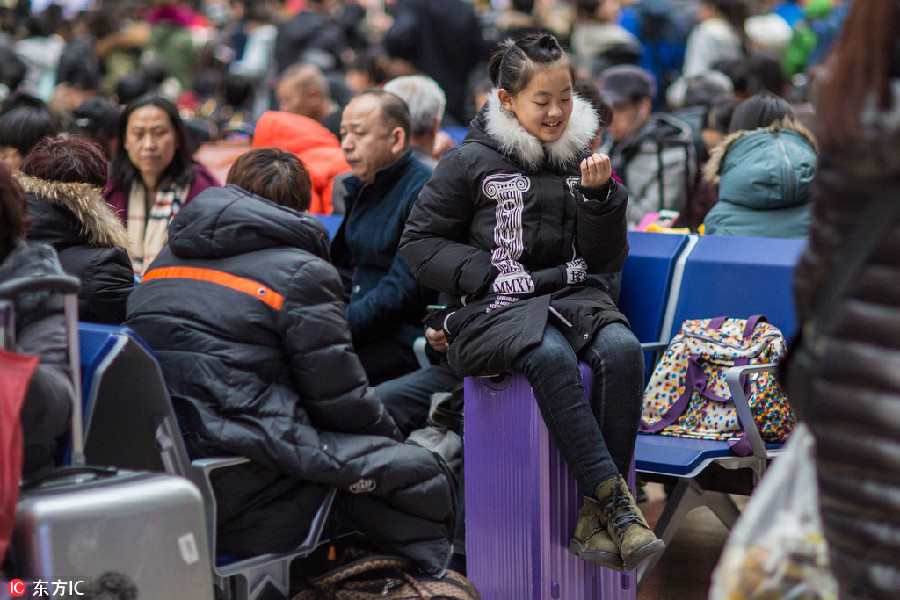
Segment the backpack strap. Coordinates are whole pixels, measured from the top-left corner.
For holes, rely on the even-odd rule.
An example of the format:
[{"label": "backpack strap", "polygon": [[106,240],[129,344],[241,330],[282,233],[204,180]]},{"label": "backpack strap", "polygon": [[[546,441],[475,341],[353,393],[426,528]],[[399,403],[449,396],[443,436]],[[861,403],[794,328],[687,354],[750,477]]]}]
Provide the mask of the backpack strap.
[{"label": "backpack strap", "polygon": [[[744,339],[749,339],[751,336],[757,324],[761,322],[767,322],[767,318],[761,314],[757,314],[755,315],[751,315],[746,321],[745,327],[742,335]],[[716,330],[720,329],[728,318],[728,317],[723,316],[722,316],[711,319],[708,326],[709,329]]]},{"label": "backpack strap", "polygon": [[[746,432],[742,431],[737,437],[729,441],[729,449],[735,454],[739,456],[747,456],[751,454],[752,450]],[[748,317],[742,335],[743,339],[749,339],[758,323],[768,321],[764,315],[759,314]],[[742,378],[742,382],[746,398],[750,398],[750,378],[745,374]],[[724,323],[726,317],[718,317],[710,321],[710,329],[719,329]],[[747,358],[737,358],[734,362],[735,366],[742,366],[750,363]],[[738,422],[743,431],[745,425],[740,422],[740,418],[738,416]],[[706,394],[708,398],[711,396]]]},{"label": "backpack strap", "polygon": [[660,418],[660,420],[652,424],[648,424],[642,419],[639,426],[639,431],[647,433],[656,433],[675,422],[684,412],[688,405],[693,392],[698,385],[702,388],[706,388],[706,376],[702,369],[696,361],[694,357],[689,357],[685,378],[685,389],[679,397]]}]

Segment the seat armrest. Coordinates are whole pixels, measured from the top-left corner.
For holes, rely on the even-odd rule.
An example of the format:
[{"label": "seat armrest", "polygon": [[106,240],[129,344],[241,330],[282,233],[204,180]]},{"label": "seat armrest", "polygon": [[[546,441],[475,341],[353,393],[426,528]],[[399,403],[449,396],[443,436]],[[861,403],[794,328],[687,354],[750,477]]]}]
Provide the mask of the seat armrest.
[{"label": "seat armrest", "polygon": [[668,345],[668,342],[656,341],[658,342],[649,342],[640,344],[642,351],[657,351],[665,349]]},{"label": "seat armrest", "polygon": [[754,365],[733,366],[726,373],[726,380],[741,423],[746,434],[754,456],[764,459],[768,457],[767,451],[757,425],[753,418],[748,399],[745,394],[741,379],[744,374],[748,375],[752,373],[773,372],[777,369],[777,364],[760,364]]},{"label": "seat armrest", "polygon": [[211,558],[215,564],[217,529],[217,507],[210,475],[214,470],[239,465],[250,461],[246,457],[219,457],[205,458],[192,460],[186,472],[181,474],[191,480],[200,490],[206,506],[207,528],[207,542]]},{"label": "seat armrest", "polygon": [[220,468],[235,466],[249,462],[248,458],[238,456],[236,457],[220,457],[196,459],[191,462],[192,467],[202,470],[204,474],[208,476],[211,472]]}]

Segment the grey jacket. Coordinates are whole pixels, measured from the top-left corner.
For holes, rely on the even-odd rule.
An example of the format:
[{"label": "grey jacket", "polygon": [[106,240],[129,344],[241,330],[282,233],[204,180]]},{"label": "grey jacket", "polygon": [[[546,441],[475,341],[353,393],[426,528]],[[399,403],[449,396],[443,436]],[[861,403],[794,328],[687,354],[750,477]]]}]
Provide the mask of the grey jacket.
[{"label": "grey jacket", "polygon": [[[23,475],[26,479],[53,466],[57,448],[57,439],[69,430],[70,416],[74,393],[68,361],[66,332],[61,297],[43,292],[17,295],[13,301],[18,352],[40,356],[40,362],[31,379],[20,416],[25,439]],[[0,265],[0,283],[19,277],[35,278],[64,274],[54,249],[48,245],[21,241]]]},{"label": "grey jacket", "polygon": [[633,229],[646,214],[665,209],[684,211],[697,171],[697,161],[690,127],[683,122],[666,114],[654,113],[644,126],[627,139],[613,143],[609,153],[613,168],[628,189],[629,197],[627,212],[628,228]]}]

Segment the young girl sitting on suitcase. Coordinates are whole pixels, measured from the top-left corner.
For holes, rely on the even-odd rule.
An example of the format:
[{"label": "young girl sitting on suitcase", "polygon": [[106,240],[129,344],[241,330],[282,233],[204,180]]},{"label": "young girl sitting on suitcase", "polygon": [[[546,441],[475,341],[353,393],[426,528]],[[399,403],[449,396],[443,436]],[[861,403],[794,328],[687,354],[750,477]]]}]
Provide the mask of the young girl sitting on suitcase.
[{"label": "young girl sitting on suitcase", "polygon": [[[406,226],[400,249],[420,283],[454,297],[443,325],[450,343],[448,357],[456,372],[466,376],[494,375],[510,367],[522,371],[532,387],[547,428],[586,496],[569,550],[585,560],[616,569],[630,569],[665,548],[649,528],[624,481],[632,459],[641,411],[643,361],[640,345],[597,276],[621,270],[628,251],[625,214],[627,191],[612,178],[609,157],[587,151],[600,123],[589,103],[574,94],[573,65],[552,34],[536,34],[505,42],[489,63],[494,90],[461,144],[444,155],[420,195]],[[592,398],[585,396],[577,361],[582,360],[592,367],[594,380]]]}]

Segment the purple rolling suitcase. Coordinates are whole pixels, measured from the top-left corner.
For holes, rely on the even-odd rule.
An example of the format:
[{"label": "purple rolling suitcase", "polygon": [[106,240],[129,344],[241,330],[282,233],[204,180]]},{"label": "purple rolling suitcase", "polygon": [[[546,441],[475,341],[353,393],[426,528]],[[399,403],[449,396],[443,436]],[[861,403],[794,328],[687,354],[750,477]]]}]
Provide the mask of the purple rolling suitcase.
[{"label": "purple rolling suitcase", "polygon": [[[582,496],[563,459],[550,438],[528,383],[521,373],[512,373],[497,379],[465,378],[465,479],[467,576],[476,586],[484,600],[636,600],[636,578],[632,572],[618,572],[583,561],[568,552],[568,546],[582,500]],[[592,377],[587,365],[581,364],[582,377],[589,394]],[[634,488],[633,471],[628,484]]]}]

